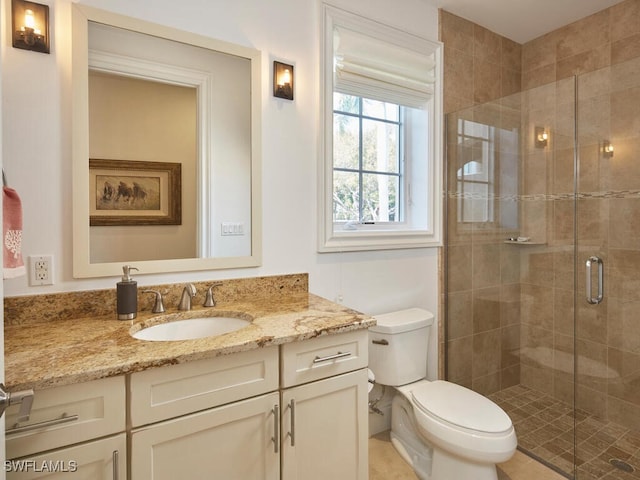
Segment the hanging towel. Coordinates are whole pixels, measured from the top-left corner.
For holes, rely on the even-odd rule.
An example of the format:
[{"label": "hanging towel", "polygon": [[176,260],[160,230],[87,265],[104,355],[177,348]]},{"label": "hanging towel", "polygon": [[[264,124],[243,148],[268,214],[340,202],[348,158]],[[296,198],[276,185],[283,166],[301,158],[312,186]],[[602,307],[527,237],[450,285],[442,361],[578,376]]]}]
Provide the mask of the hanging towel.
[{"label": "hanging towel", "polygon": [[16,191],[9,187],[3,186],[3,236],[4,240],[3,255],[3,278],[13,278],[24,275],[26,272],[21,251],[22,243],[22,207],[20,199]]}]

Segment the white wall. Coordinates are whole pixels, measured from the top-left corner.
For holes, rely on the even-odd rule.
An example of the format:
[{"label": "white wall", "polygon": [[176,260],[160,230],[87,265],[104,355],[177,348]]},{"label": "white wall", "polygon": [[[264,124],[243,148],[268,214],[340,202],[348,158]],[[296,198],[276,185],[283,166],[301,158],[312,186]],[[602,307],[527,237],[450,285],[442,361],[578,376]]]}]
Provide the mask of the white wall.
[{"label": "white wall", "polygon": [[[157,283],[308,272],[312,292],[370,314],[419,305],[437,312],[437,251],[433,249],[332,254],[316,254],[316,188],[319,109],[319,33],[320,7],[316,0],[156,0],[152,2],[132,2],[128,0],[82,0],[81,3],[259,49],[263,57],[263,264],[261,268],[157,275],[138,275],[140,285]],[[50,0],[53,37],[50,55],[8,48],[2,65],[4,166],[10,183],[22,197],[24,209],[24,255],[54,254],[54,285],[50,287],[29,287],[26,277],[4,281],[4,295],[13,296],[114,287],[117,278],[82,280],[72,279],[71,181],[70,76],[70,0]],[[422,0],[333,0],[336,5],[431,39],[437,39],[437,10]],[[274,59],[294,64],[296,77],[295,102],[289,102],[271,96],[271,66]],[[430,376],[435,378],[435,335],[432,336]],[[10,25],[9,15],[3,15],[4,29]]]}]

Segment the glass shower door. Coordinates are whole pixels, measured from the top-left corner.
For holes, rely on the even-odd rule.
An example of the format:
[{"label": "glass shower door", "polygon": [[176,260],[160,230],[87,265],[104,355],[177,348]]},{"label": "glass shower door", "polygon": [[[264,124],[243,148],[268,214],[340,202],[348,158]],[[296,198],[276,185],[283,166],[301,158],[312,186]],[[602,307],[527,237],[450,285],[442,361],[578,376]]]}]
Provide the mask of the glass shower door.
[{"label": "glass shower door", "polygon": [[447,115],[447,215],[445,251],[446,378],[488,396],[508,412],[516,428],[519,449],[568,477],[583,480],[640,479],[640,58],[539,87]]},{"label": "glass shower door", "polygon": [[576,200],[576,276],[575,309],[576,421],[575,430],[577,478],[581,480],[640,478],[640,58],[579,76],[577,80],[577,135],[579,154]]},{"label": "glass shower door", "polygon": [[575,441],[574,351],[575,207],[575,175],[577,164],[575,129],[576,121],[576,87],[574,78],[568,78],[522,92],[522,138],[521,159],[522,171],[519,198],[520,210],[519,235],[523,241],[508,246],[517,250],[520,269],[519,282],[519,310],[520,342],[518,351],[521,381],[517,387],[495,395],[496,400],[510,413],[518,435],[519,449],[565,475],[574,475]]},{"label": "glass shower door", "polygon": [[447,379],[468,387],[491,398],[509,414],[517,432],[519,449],[567,475],[574,475],[574,376],[575,168],[575,80],[569,78],[447,115],[447,218],[445,299]]}]

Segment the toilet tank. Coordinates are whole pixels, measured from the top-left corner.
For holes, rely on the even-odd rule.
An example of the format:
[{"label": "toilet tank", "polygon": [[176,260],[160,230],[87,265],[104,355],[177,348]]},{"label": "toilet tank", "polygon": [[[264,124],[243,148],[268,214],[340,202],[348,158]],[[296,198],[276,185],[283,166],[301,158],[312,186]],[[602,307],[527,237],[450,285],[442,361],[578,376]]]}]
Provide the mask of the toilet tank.
[{"label": "toilet tank", "polygon": [[427,371],[427,357],[430,327],[433,323],[434,315],[430,312],[418,307],[374,316],[378,324],[369,328],[369,367],[373,372],[376,383],[392,386],[399,386],[425,378]]}]

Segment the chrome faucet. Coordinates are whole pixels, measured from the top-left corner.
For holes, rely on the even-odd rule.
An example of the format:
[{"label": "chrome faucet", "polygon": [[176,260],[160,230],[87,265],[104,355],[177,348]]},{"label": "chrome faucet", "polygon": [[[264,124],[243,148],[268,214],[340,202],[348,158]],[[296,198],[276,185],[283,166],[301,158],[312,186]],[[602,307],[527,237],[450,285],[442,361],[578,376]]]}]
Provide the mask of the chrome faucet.
[{"label": "chrome faucet", "polygon": [[181,299],[179,303],[178,308],[180,310],[186,311],[191,310],[191,302],[192,298],[196,295],[196,287],[192,284],[187,284],[184,288],[182,294]]}]

